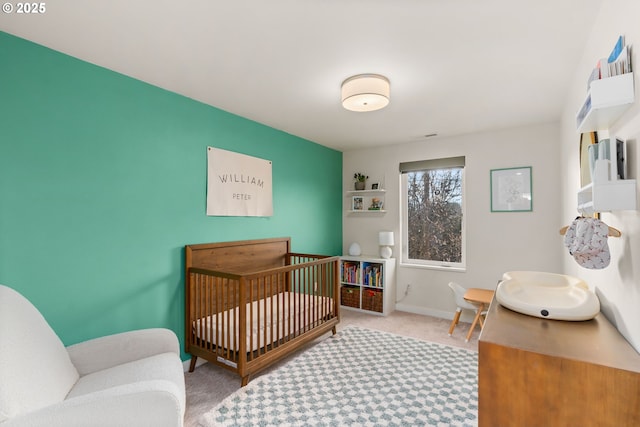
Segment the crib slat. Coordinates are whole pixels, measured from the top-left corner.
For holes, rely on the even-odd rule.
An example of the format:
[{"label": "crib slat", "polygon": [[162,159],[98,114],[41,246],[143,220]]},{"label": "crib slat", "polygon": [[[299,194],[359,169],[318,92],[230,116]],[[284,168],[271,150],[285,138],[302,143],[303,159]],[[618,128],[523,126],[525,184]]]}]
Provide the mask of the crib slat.
[{"label": "crib slat", "polygon": [[235,342],[234,338],[238,320],[238,314],[235,309],[234,295],[235,293],[235,282],[231,279],[226,279],[226,285],[222,290],[223,299],[222,302],[224,310],[222,316],[224,339],[221,344],[224,348],[224,359],[233,360],[233,352],[235,349]]}]

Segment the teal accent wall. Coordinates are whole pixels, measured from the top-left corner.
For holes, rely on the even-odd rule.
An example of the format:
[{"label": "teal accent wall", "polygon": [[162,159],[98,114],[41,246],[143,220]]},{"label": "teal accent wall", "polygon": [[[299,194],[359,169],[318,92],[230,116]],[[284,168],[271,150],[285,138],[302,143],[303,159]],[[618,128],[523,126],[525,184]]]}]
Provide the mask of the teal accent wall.
[{"label": "teal accent wall", "polygon": [[[291,236],[293,251],[337,255],[342,251],[342,153],[9,35],[0,31],[0,283],[20,291],[37,306],[66,345],[106,334],[147,327],[167,327],[175,331],[182,341],[184,334],[184,244]],[[272,160],[274,216],[270,217],[206,217],[206,171],[207,145]]]}]

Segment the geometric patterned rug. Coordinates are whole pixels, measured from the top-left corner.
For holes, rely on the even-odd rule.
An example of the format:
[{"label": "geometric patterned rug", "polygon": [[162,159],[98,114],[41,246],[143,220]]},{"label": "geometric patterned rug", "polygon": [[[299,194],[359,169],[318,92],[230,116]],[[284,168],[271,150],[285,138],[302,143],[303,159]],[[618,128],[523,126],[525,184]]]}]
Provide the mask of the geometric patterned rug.
[{"label": "geometric patterned rug", "polygon": [[441,426],[477,426],[477,379],[478,365],[476,352],[354,326],[349,326],[301,353],[277,369],[254,380],[228,397],[199,420],[198,426]]}]

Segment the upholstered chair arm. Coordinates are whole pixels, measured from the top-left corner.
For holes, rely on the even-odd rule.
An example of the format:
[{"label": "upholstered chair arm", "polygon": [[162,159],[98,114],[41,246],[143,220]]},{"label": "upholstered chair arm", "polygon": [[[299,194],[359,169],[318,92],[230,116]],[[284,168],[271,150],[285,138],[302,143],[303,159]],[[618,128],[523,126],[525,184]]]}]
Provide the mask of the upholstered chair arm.
[{"label": "upholstered chair arm", "polygon": [[161,328],[154,328],[127,332],[101,337],[69,346],[67,350],[71,360],[81,376],[101,370],[158,354],[170,352],[180,355],[178,338],[172,330]]},{"label": "upholstered chair arm", "polygon": [[184,415],[184,394],[176,384],[170,381],[160,380],[153,380],[124,385],[68,399],[58,404],[53,405],[7,420],[1,427],[79,427],[83,426],[102,427],[110,427],[114,426],[125,427],[166,427],[182,427]]}]

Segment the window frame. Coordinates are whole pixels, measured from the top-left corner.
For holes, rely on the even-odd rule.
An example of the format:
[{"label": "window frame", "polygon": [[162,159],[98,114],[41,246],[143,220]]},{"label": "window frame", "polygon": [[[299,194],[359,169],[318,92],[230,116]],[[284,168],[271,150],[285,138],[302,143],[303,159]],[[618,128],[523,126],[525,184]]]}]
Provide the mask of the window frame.
[{"label": "window frame", "polygon": [[[465,157],[457,157],[455,158],[445,158],[419,161],[415,162],[400,163],[400,203],[401,221],[400,228],[402,237],[400,264],[403,266],[441,270],[456,271],[466,271],[466,172]],[[407,176],[409,172],[414,172],[438,169],[449,169],[452,168],[462,168],[461,187],[461,213],[462,217],[461,224],[461,262],[456,262],[438,261],[414,259],[408,258],[408,207],[408,180]]]}]

